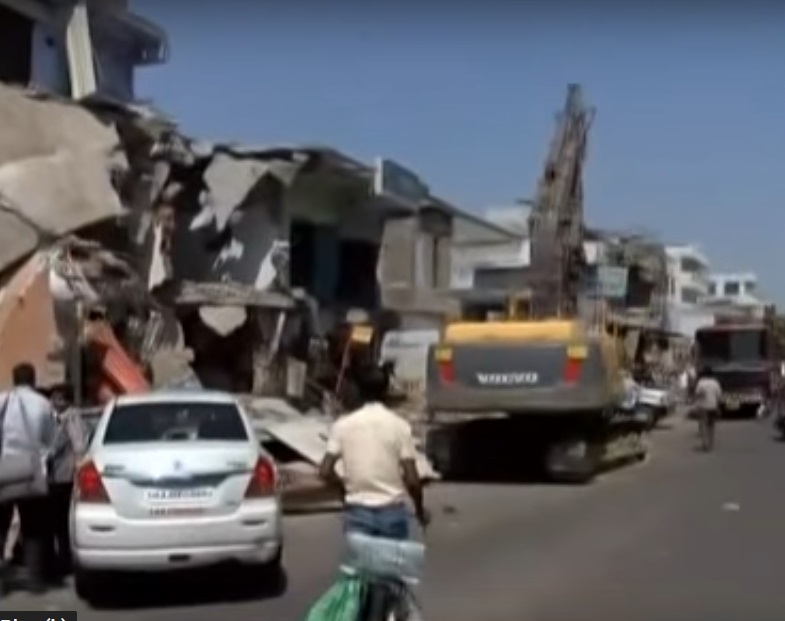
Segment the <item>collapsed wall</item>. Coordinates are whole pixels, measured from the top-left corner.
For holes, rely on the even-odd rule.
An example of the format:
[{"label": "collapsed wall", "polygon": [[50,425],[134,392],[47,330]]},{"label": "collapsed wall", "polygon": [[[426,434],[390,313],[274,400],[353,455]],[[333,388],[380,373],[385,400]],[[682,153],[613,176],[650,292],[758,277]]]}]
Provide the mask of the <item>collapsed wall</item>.
[{"label": "collapsed wall", "polygon": [[123,207],[112,183],[113,176],[122,175],[128,166],[116,131],[79,105],[57,99],[35,95],[21,89],[0,85],[0,117],[3,121],[0,137],[0,273],[31,254],[38,248],[68,233],[123,214]]}]

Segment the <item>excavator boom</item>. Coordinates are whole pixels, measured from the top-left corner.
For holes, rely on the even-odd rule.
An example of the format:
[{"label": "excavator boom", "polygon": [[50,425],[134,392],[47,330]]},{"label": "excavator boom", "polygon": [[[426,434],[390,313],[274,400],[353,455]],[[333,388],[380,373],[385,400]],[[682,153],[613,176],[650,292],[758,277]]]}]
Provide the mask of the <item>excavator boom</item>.
[{"label": "excavator boom", "polygon": [[583,210],[583,166],[586,155],[588,133],[595,111],[584,104],[580,85],[572,84],[568,86],[566,103],[558,119],[557,127],[539,184],[529,221],[531,251],[530,272],[530,309],[534,318],[575,317],[577,310],[579,289],[586,264],[583,246],[584,223]]}]

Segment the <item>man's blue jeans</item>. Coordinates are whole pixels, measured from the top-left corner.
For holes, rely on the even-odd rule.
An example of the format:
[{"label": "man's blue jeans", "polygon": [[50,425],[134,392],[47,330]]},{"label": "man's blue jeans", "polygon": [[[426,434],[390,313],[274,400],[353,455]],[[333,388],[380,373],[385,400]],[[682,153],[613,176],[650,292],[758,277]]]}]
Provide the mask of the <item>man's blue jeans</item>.
[{"label": "man's blue jeans", "polygon": [[392,539],[404,540],[409,538],[409,514],[406,506],[403,502],[390,505],[375,507],[347,504],[345,508],[344,519],[344,528],[346,532],[357,532],[368,536]]},{"label": "man's blue jeans", "polygon": [[[344,513],[344,528],[347,533],[351,532],[360,533],[367,536],[399,540],[409,539],[409,514],[406,506],[403,502],[379,507],[371,507],[347,504]],[[391,612],[396,620],[408,618],[409,602],[403,595],[406,589],[397,583],[375,582],[367,585],[361,605],[360,619],[369,620],[388,619]]]}]

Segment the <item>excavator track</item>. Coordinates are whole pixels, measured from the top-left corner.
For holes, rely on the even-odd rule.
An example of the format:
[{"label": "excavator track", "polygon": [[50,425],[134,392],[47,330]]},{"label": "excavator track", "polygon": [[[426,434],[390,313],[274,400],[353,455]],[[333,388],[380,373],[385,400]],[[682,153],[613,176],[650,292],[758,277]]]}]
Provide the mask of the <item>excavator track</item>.
[{"label": "excavator track", "polygon": [[556,481],[582,483],[590,482],[599,474],[610,469],[645,459],[648,453],[647,426],[644,420],[631,416],[615,416],[607,418],[593,430],[581,435],[574,436],[553,443],[547,451],[546,467],[549,478]]},{"label": "excavator track", "polygon": [[547,480],[564,483],[583,484],[591,482],[600,473],[645,459],[648,451],[647,428],[644,420],[630,417],[604,417],[588,422],[582,417],[571,420],[555,420],[547,417],[514,415],[509,417],[480,418],[467,422],[452,422],[435,426],[428,436],[426,451],[435,468],[445,480],[530,480]]}]

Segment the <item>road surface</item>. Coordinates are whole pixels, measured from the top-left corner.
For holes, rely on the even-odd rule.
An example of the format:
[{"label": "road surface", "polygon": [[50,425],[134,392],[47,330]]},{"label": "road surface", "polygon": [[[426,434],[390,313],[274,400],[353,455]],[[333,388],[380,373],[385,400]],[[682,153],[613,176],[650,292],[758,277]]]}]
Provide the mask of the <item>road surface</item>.
[{"label": "road surface", "polygon": [[[710,456],[694,452],[694,428],[678,421],[670,431],[657,432],[653,458],[644,464],[609,474],[594,485],[582,487],[523,485],[445,485],[433,491],[434,524],[428,536],[429,551],[427,577],[421,593],[428,621],[564,621],[661,621],[666,618],[699,621],[777,620],[785,618],[785,491],[785,446],[774,439],[770,425],[751,421],[722,424],[717,451]],[[340,541],[336,516],[314,516],[289,520],[287,559],[291,579],[285,596],[266,599],[255,593],[237,593],[217,586],[223,576],[215,575],[129,584],[124,587],[134,593],[108,610],[91,611],[66,588],[37,598],[15,593],[0,606],[5,610],[78,609],[81,621],[133,619],[140,621],[259,621],[297,621],[333,578]],[[148,593],[166,584],[168,595],[162,598]]]}]

